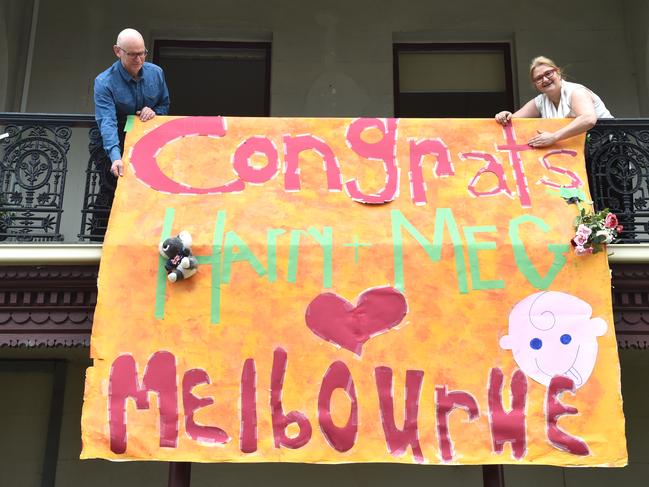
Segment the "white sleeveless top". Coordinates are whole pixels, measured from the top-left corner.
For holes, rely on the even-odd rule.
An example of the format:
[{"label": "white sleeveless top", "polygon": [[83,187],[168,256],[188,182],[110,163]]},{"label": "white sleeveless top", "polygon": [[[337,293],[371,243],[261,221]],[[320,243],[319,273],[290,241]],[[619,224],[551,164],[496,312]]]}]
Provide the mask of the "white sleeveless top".
[{"label": "white sleeveless top", "polygon": [[600,97],[583,85],[562,80],[560,102],[557,108],[545,94],[541,94],[534,98],[538,110],[542,118],[573,118],[576,116],[572,110],[571,103],[571,97],[575,90],[583,89],[587,90],[593,100],[595,112],[598,119],[603,118],[614,118],[604,104]]}]

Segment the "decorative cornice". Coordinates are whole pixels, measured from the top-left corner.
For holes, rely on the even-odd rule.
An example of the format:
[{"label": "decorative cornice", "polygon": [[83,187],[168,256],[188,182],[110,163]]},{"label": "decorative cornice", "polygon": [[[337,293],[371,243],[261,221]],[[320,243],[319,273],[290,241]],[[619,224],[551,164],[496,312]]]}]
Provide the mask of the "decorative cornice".
[{"label": "decorative cornice", "polygon": [[0,346],[18,347],[53,346],[88,346],[94,311],[97,299],[97,282],[98,266],[54,266],[50,265],[26,266],[13,265],[0,267]]},{"label": "decorative cornice", "polygon": [[618,264],[612,265],[612,295],[615,326],[619,349],[642,349],[649,350],[649,264]]},{"label": "decorative cornice", "polygon": [[60,335],[52,337],[39,336],[7,335],[3,334],[0,327],[0,347],[6,346],[12,348],[28,348],[45,347],[49,348],[60,347],[70,348],[77,347],[88,347],[90,340],[90,333],[84,334],[76,334]]}]

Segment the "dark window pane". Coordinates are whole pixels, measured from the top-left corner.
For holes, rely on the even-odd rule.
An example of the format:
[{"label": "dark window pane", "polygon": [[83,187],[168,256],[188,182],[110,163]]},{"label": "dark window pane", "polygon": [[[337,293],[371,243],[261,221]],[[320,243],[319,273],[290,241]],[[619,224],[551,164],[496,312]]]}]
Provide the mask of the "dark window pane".
[{"label": "dark window pane", "polygon": [[164,69],[171,99],[171,114],[178,115],[269,116],[269,86],[270,44],[253,43],[221,43],[190,41],[157,41],[156,46],[156,62]]},{"label": "dark window pane", "polygon": [[506,92],[496,93],[461,93],[400,93],[399,98],[399,116],[413,118],[489,118],[508,105],[508,96]]},{"label": "dark window pane", "polygon": [[492,118],[499,110],[513,110],[513,89],[510,48],[506,43],[440,43],[436,44],[394,44],[394,87],[395,117],[441,118]]}]

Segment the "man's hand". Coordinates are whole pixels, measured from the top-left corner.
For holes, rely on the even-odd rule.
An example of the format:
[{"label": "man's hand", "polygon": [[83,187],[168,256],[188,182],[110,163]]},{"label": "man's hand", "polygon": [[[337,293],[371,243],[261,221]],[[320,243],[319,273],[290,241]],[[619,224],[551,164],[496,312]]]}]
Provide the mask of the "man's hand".
[{"label": "man's hand", "polygon": [[528,141],[528,145],[532,147],[544,147],[552,145],[557,142],[558,138],[554,133],[546,132],[542,132],[537,129],[537,134]]},{"label": "man's hand", "polygon": [[124,172],[124,167],[123,163],[121,159],[120,159],[113,161],[110,171],[115,177],[119,177],[123,176]]},{"label": "man's hand", "polygon": [[152,119],[156,116],[156,113],[151,108],[147,107],[143,107],[141,111],[136,112],[136,115],[139,116],[139,117],[142,122],[146,122]]}]

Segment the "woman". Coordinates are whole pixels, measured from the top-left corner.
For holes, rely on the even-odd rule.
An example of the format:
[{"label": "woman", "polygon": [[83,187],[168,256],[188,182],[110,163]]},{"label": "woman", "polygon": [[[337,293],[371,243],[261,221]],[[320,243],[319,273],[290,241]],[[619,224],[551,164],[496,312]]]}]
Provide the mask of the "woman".
[{"label": "woman", "polygon": [[514,113],[507,111],[502,111],[495,115],[496,121],[504,126],[513,118],[574,118],[569,124],[554,132],[542,132],[537,130],[537,134],[528,141],[528,145],[535,147],[542,147],[551,145],[559,141],[587,131],[594,126],[598,118],[613,118],[600,98],[592,91],[580,84],[569,82],[563,79],[561,69],[550,59],[542,56],[533,59],[530,68],[531,79],[540,94]]}]

